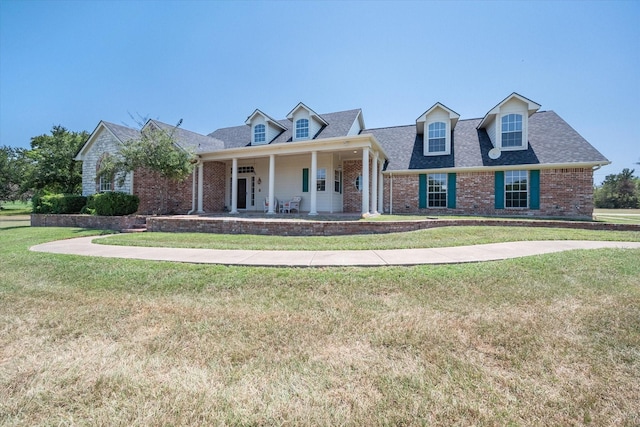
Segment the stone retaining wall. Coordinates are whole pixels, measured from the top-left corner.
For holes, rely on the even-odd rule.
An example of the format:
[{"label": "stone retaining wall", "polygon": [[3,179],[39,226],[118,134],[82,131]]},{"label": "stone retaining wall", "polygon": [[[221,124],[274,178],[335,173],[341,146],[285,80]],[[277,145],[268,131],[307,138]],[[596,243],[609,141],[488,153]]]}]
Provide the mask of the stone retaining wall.
[{"label": "stone retaining wall", "polygon": [[320,236],[393,233],[413,231],[446,226],[499,226],[565,228],[597,230],[640,231],[640,224],[614,224],[579,221],[480,219],[476,220],[452,219],[431,219],[407,221],[304,221],[273,219],[255,219],[220,217],[183,217],[157,216],[147,217],[138,215],[126,216],[57,215],[52,214],[31,214],[31,226],[72,227],[96,229],[106,229],[119,231],[144,226],[146,221],[147,230],[153,232],[194,232],[226,234],[278,235],[289,236]]},{"label": "stone retaining wall", "polygon": [[387,221],[374,222],[358,221],[293,221],[254,219],[210,218],[190,218],[148,217],[147,222],[147,230],[155,232],[196,232],[226,234],[281,235],[288,236],[321,236],[367,234],[376,234],[413,231],[437,227],[454,226],[514,226],[585,229],[598,230],[640,231],[640,225],[598,223],[594,222],[568,221],[548,221],[538,220],[534,221],[516,220],[445,220]]},{"label": "stone retaining wall", "polygon": [[119,231],[127,229],[135,228],[135,226],[144,226],[146,221],[146,217],[137,215],[129,216],[104,216],[82,215],[37,214],[31,214],[31,226],[36,227],[71,227],[95,229],[106,229]]}]

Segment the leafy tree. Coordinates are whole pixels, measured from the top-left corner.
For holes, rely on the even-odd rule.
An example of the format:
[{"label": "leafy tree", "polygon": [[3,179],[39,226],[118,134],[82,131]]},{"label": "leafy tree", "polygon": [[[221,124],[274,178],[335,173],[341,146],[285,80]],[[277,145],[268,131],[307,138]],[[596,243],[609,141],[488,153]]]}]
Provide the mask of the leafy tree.
[{"label": "leafy tree", "polygon": [[74,157],[89,137],[87,131],[77,132],[72,132],[59,125],[52,127],[51,135],[42,135],[31,138],[31,149],[25,155],[34,162],[34,167],[31,173],[27,178],[27,185],[35,190],[43,190],[57,193],[80,194],[82,182],[82,166],[80,162],[75,161]]},{"label": "leafy tree", "polygon": [[24,200],[28,199],[31,193],[25,184],[25,178],[31,174],[32,164],[26,156],[26,149],[3,146],[0,150],[0,202],[7,201]]},{"label": "leafy tree", "polygon": [[[99,176],[117,177],[120,185],[124,182],[126,174],[141,168],[158,173],[162,178],[179,182],[184,180],[192,173],[195,154],[177,144],[176,132],[181,122],[170,130],[161,129],[152,124],[142,131],[140,138],[127,141],[121,145],[116,156],[106,156],[101,165]],[[157,213],[168,213],[165,205],[168,189],[166,185],[158,183],[157,187],[161,202]]]},{"label": "leafy tree", "polygon": [[594,199],[595,206],[598,208],[636,208],[640,207],[639,201],[640,197],[639,184],[640,180],[633,176],[634,170],[626,168],[621,173],[608,175],[601,186],[595,190]]}]

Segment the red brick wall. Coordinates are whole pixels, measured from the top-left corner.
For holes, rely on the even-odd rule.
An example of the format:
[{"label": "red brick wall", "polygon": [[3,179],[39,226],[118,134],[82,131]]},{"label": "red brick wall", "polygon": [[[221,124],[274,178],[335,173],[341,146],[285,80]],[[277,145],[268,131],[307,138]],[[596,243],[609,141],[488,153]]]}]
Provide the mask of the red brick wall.
[{"label": "red brick wall", "polygon": [[593,212],[593,177],[591,168],[574,168],[570,169],[544,169],[540,171],[540,209],[495,209],[494,179],[495,171],[456,173],[456,209],[419,209],[419,174],[403,175],[385,176],[384,193],[385,212],[389,213],[391,184],[393,181],[393,213],[448,214],[508,216],[533,216],[590,218]]},{"label": "red brick wall", "polygon": [[362,172],[362,160],[345,160],[343,163],[343,212],[354,213],[352,212],[360,213],[362,209],[362,193],[356,188],[355,183],[356,179]]},{"label": "red brick wall", "polygon": [[553,169],[541,170],[540,177],[540,214],[547,216],[591,217],[594,208],[593,201],[593,172],[591,168],[576,168],[574,169]]},{"label": "red brick wall", "polygon": [[207,212],[223,212],[226,205],[225,200],[226,170],[225,162],[205,162],[203,166],[203,209]]},{"label": "red brick wall", "polygon": [[506,220],[498,219],[449,219],[401,221],[277,221],[271,219],[254,219],[232,220],[227,217],[174,217],[152,216],[147,219],[147,229],[152,232],[196,232],[230,234],[274,235],[305,236],[321,236],[388,233],[412,231],[440,227],[461,226],[496,226],[565,228],[599,230],[639,231],[640,226],[636,224],[611,224],[594,222],[572,221],[554,221],[523,219]]},{"label": "red brick wall", "polygon": [[[183,214],[188,212],[192,207],[192,177],[191,175],[181,182],[166,179],[161,177],[158,173],[144,169],[139,169],[134,172],[134,194],[140,198],[140,203],[138,211],[139,214],[155,214],[159,213],[178,214]],[[164,206],[164,212],[159,212],[160,206]]]}]

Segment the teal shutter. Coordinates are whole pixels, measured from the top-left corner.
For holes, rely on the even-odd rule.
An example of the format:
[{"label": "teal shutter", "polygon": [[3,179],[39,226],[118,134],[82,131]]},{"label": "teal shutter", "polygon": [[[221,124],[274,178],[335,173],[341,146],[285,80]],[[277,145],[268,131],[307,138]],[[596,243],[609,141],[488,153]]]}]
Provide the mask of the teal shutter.
[{"label": "teal shutter", "polygon": [[449,173],[447,177],[447,207],[451,209],[456,209],[456,173]]},{"label": "teal shutter", "polygon": [[504,194],[505,190],[504,185],[504,171],[495,171],[495,209],[504,209]]},{"label": "teal shutter", "polygon": [[529,172],[530,186],[530,209],[536,210],[540,209],[540,170],[532,170]]},{"label": "teal shutter", "polygon": [[426,174],[420,174],[419,177],[419,208],[426,208],[427,206],[427,201],[426,197],[427,189],[427,179]]},{"label": "teal shutter", "polygon": [[302,192],[309,192],[309,169],[307,168],[303,168],[302,173]]}]

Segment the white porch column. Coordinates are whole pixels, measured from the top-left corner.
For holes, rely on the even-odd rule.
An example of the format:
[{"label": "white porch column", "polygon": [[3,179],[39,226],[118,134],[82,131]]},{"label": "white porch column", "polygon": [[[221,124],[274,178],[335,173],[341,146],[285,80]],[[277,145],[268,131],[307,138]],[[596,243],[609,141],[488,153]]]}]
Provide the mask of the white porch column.
[{"label": "white porch column", "polygon": [[376,150],[374,153],[372,164],[372,170],[371,174],[372,178],[371,188],[371,202],[370,211],[373,215],[378,214],[378,164],[379,154]]},{"label": "white porch column", "polygon": [[230,214],[238,214],[237,205],[237,196],[238,184],[237,180],[238,176],[238,162],[237,158],[232,158],[232,184],[231,188],[232,204]]},{"label": "white porch column", "polygon": [[197,206],[197,213],[204,213],[203,206],[203,164],[204,163],[200,162],[197,167],[198,167],[198,174],[197,197],[197,201],[198,199]]},{"label": "white porch column", "polygon": [[268,206],[268,210],[267,214],[272,215],[276,213],[274,209],[275,199],[275,155],[271,154],[269,158],[269,178],[268,201],[269,205]]},{"label": "white porch column", "polygon": [[368,146],[363,148],[362,157],[362,214],[364,215],[369,213],[369,150]]},{"label": "white porch column", "polygon": [[382,169],[383,165],[380,161],[379,167],[378,190],[378,213],[384,213],[384,176],[382,173]]},{"label": "white porch column", "polygon": [[314,216],[318,214],[317,211],[317,152],[313,151],[311,156],[310,187],[310,210],[309,215]]}]

